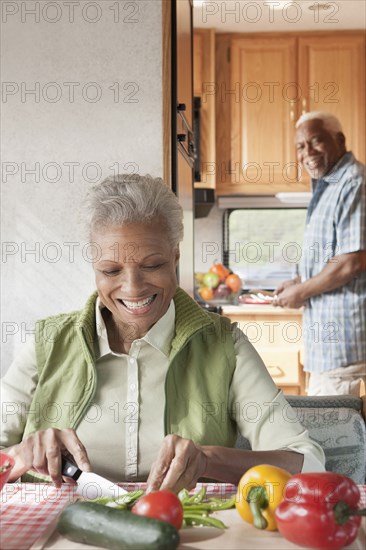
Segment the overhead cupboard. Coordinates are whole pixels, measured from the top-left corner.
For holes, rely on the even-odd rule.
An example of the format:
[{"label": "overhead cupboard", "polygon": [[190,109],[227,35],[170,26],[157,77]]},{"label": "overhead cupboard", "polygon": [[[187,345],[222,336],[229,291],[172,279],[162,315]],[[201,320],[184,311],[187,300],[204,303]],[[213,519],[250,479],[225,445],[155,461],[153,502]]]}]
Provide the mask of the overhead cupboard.
[{"label": "overhead cupboard", "polygon": [[[250,194],[273,194],[279,192],[308,191],[310,183],[307,175],[302,173],[296,159],[295,141],[295,123],[301,114],[310,111],[327,111],[335,114],[341,120],[347,140],[347,148],[352,150],[358,159],[365,163],[365,33],[361,31],[341,31],[337,32],[269,33],[216,33],[215,40],[215,62],[215,81],[201,81],[201,92],[207,104],[215,97],[216,150],[210,154],[215,167],[209,166],[211,184],[214,170],[217,195]],[[199,56],[203,56],[205,66],[211,61],[209,49],[195,50],[195,63],[201,62]],[[202,146],[207,148],[207,137],[203,126],[201,140]],[[205,31],[195,30],[197,37]],[[207,159],[206,151],[201,157]],[[205,125],[209,127],[207,119]]]}]

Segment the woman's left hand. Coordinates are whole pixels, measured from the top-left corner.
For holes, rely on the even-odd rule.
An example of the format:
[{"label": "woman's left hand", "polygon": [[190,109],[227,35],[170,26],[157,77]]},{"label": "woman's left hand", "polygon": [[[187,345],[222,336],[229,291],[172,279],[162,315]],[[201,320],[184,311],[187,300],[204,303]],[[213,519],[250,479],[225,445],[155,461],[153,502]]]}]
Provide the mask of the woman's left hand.
[{"label": "woman's left hand", "polygon": [[160,449],[157,459],[152,466],[147,483],[147,492],[159,490],[168,490],[177,493],[183,488],[190,489],[194,488],[198,479],[204,475],[207,468],[207,457],[199,446],[195,445],[192,440],[186,439],[174,434],[170,434],[164,438],[163,443]]}]

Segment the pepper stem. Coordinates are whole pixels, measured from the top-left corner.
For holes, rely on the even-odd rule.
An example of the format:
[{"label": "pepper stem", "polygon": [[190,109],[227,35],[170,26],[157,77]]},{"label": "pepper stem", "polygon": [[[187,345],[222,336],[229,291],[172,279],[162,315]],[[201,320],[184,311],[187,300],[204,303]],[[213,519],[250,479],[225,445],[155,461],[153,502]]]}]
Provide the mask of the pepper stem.
[{"label": "pepper stem", "polygon": [[251,488],[246,499],[249,505],[253,518],[253,524],[256,528],[264,530],[268,525],[267,521],[262,514],[262,510],[268,506],[268,500],[266,491],[264,487],[260,486],[256,486]]},{"label": "pepper stem", "polygon": [[366,516],[366,509],[359,509],[351,508],[345,501],[340,501],[336,503],[333,509],[334,513],[335,520],[337,524],[342,525],[348,521],[351,516]]}]

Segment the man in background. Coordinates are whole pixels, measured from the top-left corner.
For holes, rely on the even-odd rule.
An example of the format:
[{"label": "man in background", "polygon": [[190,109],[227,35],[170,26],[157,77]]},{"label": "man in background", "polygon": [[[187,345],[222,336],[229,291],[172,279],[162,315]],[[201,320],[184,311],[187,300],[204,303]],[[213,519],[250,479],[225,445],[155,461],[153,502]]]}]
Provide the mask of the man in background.
[{"label": "man in background", "polygon": [[328,113],[311,112],[301,116],[296,125],[296,144],[298,160],[311,176],[313,194],[308,208],[303,247],[301,277],[281,283],[275,292],[274,306],[297,308],[304,306],[303,323],[305,371],[310,372],[308,395],[337,395],[345,394],[360,395],[361,381],[366,385],[366,205],[365,166],[356,160],[351,151],[347,152],[345,139],[339,119]]}]

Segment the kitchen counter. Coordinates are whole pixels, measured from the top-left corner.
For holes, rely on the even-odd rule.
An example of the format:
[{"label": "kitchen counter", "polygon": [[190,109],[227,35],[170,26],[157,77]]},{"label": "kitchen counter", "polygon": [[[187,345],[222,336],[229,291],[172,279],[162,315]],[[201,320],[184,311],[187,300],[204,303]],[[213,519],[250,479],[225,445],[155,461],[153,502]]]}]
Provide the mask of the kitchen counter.
[{"label": "kitchen counter", "polygon": [[302,315],[303,308],[297,309],[292,309],[277,307],[275,307],[270,304],[249,304],[231,305],[222,305],[223,314],[230,317],[237,315],[257,314],[264,315],[277,315],[285,317],[291,317],[296,316],[298,317]]},{"label": "kitchen counter", "polygon": [[302,328],[302,317],[303,309],[290,309],[275,307],[270,304],[247,304],[233,305],[227,304],[222,306],[222,314],[238,324],[239,328],[244,332],[261,357],[276,385],[288,394],[306,395],[307,381],[303,366],[304,362],[303,353]]},{"label": "kitchen counter", "polygon": [[[1,522],[2,526],[1,539],[1,549],[6,550],[22,549],[37,550],[46,549],[55,550],[98,549],[93,546],[68,541],[56,532],[57,516],[66,505],[74,501],[76,497],[71,486],[63,486],[58,490],[50,484],[6,484],[1,494]],[[251,550],[255,548],[264,548],[276,550],[295,550],[300,548],[284,539],[279,532],[257,530],[250,524],[243,522],[236,510],[232,509],[218,512],[214,515],[227,525],[227,529],[201,528],[187,528],[180,531],[181,543],[178,549],[197,549],[220,550],[224,548],[232,550]],[[224,498],[228,498],[236,492],[236,487],[229,484],[214,483],[207,486],[208,495]],[[364,517],[357,538],[348,548],[354,550],[363,550],[365,546],[366,519]],[[359,486],[362,506],[365,506],[366,486]],[[124,486],[130,491],[140,488],[144,489],[143,484],[138,484],[134,487],[129,483]],[[202,484],[197,484],[196,491],[200,488]]]}]

